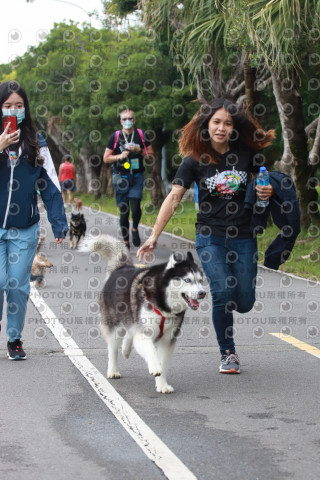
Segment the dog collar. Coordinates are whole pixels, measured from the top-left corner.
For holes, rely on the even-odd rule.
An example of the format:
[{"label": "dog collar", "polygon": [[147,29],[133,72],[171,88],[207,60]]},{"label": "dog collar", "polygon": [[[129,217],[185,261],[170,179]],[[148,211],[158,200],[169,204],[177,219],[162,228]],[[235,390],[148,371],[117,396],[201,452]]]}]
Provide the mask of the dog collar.
[{"label": "dog collar", "polygon": [[151,303],[147,297],[145,297],[147,301],[151,307],[155,312],[156,313],[161,317],[160,330],[159,334],[157,338],[161,338],[163,336],[163,332],[164,328],[165,318],[161,312]]}]

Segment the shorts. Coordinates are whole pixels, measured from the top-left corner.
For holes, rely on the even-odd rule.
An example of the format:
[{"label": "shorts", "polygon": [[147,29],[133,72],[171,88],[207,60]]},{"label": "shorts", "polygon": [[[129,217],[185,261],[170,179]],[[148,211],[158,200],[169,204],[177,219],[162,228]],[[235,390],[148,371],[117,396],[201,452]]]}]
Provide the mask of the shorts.
[{"label": "shorts", "polygon": [[75,191],[76,189],[76,187],[73,179],[66,179],[61,182],[61,190],[64,191],[68,190]]},{"label": "shorts", "polygon": [[143,191],[144,183],[144,173],[138,173],[136,174],[123,175],[119,174],[113,174],[113,179],[112,179],[115,192],[116,203],[118,207],[121,203],[125,203],[131,198],[137,198],[141,200]]}]

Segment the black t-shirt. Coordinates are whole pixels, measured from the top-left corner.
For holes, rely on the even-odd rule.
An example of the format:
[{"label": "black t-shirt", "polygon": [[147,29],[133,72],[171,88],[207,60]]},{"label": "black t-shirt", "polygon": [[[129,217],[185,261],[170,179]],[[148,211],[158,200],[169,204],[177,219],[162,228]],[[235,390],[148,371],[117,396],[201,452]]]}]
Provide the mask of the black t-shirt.
[{"label": "black t-shirt", "polygon": [[184,158],[172,182],[189,189],[194,180],[198,187],[199,211],[197,215],[196,230],[199,233],[242,238],[251,237],[250,228],[251,216],[247,209],[244,209],[244,200],[247,186],[251,179],[250,172],[259,172],[259,165],[253,160],[256,152],[246,147],[232,147],[229,151],[222,155],[218,164],[201,164],[190,157]]},{"label": "black t-shirt", "polygon": [[[130,152],[129,156],[125,159],[112,163],[112,169],[114,173],[128,174],[128,172],[135,173],[140,173],[144,171],[143,158],[142,153],[138,154],[134,152]],[[129,134],[125,136],[122,130],[120,132],[116,147],[113,151],[111,155],[117,155],[121,153],[125,150],[125,143],[134,143],[140,145],[140,147],[144,149],[143,143],[138,131],[134,128],[133,134]],[[107,148],[111,150],[114,148],[115,138],[116,132],[114,132],[109,139],[107,143]],[[130,169],[123,168],[126,162],[130,162]],[[150,142],[144,139],[145,146],[150,146]]]}]

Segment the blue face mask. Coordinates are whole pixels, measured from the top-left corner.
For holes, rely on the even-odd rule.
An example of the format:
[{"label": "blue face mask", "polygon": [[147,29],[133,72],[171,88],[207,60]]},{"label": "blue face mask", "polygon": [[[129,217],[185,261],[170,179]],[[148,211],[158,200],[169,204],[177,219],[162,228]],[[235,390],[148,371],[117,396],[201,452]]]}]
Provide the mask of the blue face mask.
[{"label": "blue face mask", "polygon": [[25,108],[20,108],[22,109],[2,109],[2,115],[5,116],[16,116],[17,118],[17,123],[20,124],[25,118]]},{"label": "blue face mask", "polygon": [[130,129],[133,125],[134,122],[131,120],[124,120],[126,121],[122,121],[122,124],[125,129]]}]

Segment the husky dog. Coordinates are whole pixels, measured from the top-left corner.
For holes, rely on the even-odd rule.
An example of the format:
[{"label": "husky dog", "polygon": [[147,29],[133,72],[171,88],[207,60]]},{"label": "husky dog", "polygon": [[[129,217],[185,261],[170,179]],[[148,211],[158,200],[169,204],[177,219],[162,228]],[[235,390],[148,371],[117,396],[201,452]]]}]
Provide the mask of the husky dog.
[{"label": "husky dog", "polygon": [[168,384],[166,377],[169,363],[187,308],[195,310],[199,307],[199,300],[206,296],[203,286],[203,274],[194,261],[192,255],[189,251],[185,260],[178,260],[175,255],[171,255],[168,262],[144,268],[135,267],[125,245],[109,235],[102,235],[96,238],[88,240],[79,250],[89,252],[98,252],[107,262],[107,277],[100,298],[101,326],[103,335],[108,345],[108,378],[121,378],[117,363],[118,349],[122,345],[122,353],[125,358],[129,357],[133,345],[138,354],[146,361],[150,374],[156,377],[156,390],[160,393],[170,393],[174,391],[173,387]]},{"label": "husky dog", "polygon": [[70,248],[74,248],[76,249],[81,238],[85,236],[86,230],[86,222],[82,213],[77,213],[73,212],[71,213],[70,222]]},{"label": "husky dog", "polygon": [[41,246],[45,240],[45,235],[40,235],[36,252],[32,265],[30,281],[34,281],[36,287],[40,287],[44,286],[44,279],[47,268],[50,268],[54,265],[48,261],[46,255],[39,253]]}]

